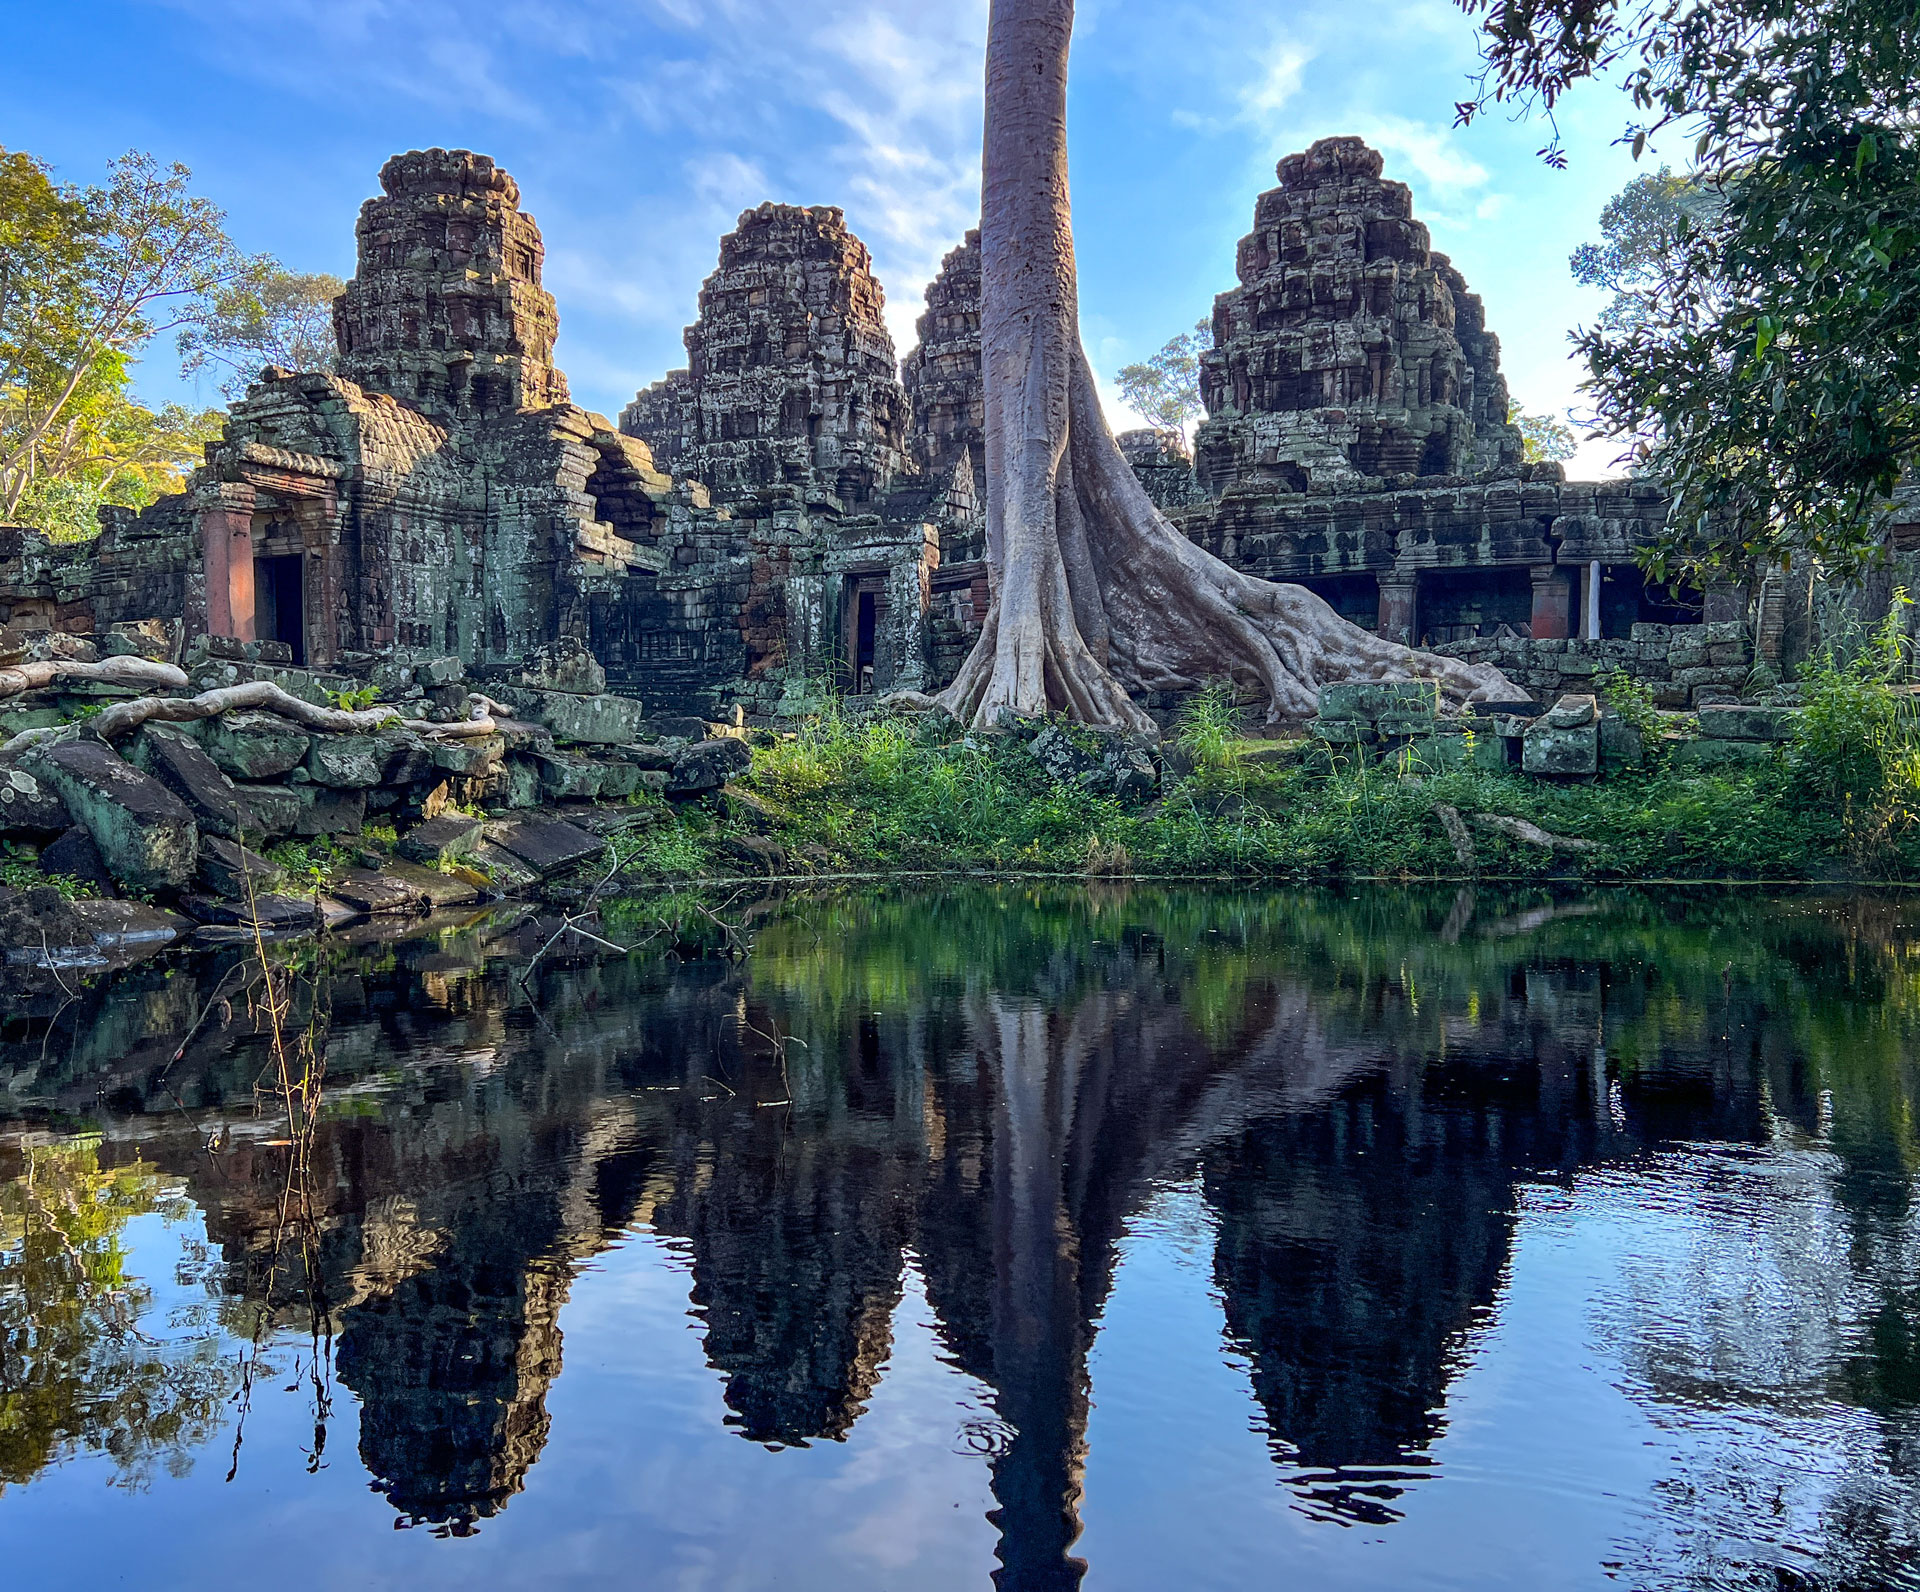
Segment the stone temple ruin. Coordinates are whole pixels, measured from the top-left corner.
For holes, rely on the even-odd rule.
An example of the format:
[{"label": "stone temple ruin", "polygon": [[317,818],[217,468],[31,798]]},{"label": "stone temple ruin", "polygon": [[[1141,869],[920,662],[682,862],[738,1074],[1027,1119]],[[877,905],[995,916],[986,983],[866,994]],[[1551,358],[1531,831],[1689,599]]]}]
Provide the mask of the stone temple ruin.
[{"label": "stone temple ruin", "polygon": [[[573,405],[552,357],[559,316],[541,282],[542,238],[511,177],[481,154],[436,150],[394,156],[359,218],[357,272],[336,305],[337,372],[264,372],[182,493],[139,513],[109,509],[92,543],[54,548],[30,530],[0,530],[0,621],[18,631],[98,632],[156,615],[296,664],[363,672],[375,660],[456,657],[476,679],[507,676],[549,642],[589,652],[609,692],[669,713],[770,715],[834,687],[855,694],[940,687],[964,659],[985,614],[978,235],[953,250],[927,291],[918,347],[898,362],[868,252],[835,208],[762,204],[725,237],[686,338],[688,365],[638,394],[616,424]],[[1285,159],[1238,250],[1238,285],[1217,299],[1201,379],[1207,413],[1190,460],[1176,434],[1130,433],[1121,442],[1145,484],[1182,531],[1239,568],[1311,587],[1349,619],[1397,639],[1490,659],[1541,697],[1616,665],[1645,677],[1676,708],[1732,693],[1752,658],[1696,631],[1702,621],[1778,644],[1762,592],[1757,627],[1744,589],[1692,595],[1649,589],[1632,559],[1667,507],[1647,481],[1566,482],[1558,465],[1525,465],[1483,306],[1412,214],[1411,193],[1358,138],[1334,138]]]}]

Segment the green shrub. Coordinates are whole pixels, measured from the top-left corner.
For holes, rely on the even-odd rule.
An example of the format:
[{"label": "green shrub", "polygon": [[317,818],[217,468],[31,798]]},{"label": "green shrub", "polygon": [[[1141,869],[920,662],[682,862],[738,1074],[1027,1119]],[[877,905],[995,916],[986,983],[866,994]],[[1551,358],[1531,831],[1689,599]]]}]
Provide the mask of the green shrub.
[{"label": "green shrub", "polygon": [[1912,645],[1903,628],[1907,594],[1898,590],[1888,617],[1845,656],[1830,650],[1804,672],[1803,704],[1790,754],[1798,797],[1805,803],[1837,810],[1855,853],[1883,848],[1891,836],[1911,823],[1920,804],[1920,706],[1911,690],[1914,674]]},{"label": "green shrub", "polygon": [[1244,735],[1234,686],[1228,680],[1212,680],[1182,705],[1175,726],[1176,742],[1192,761],[1196,772],[1208,774],[1229,783],[1242,771],[1244,759]]}]

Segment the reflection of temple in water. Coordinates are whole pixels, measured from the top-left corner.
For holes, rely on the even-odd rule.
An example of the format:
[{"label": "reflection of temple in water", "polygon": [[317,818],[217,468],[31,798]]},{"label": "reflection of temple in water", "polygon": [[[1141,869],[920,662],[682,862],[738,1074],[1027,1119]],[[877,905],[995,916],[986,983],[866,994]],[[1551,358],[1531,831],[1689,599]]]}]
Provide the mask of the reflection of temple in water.
[{"label": "reflection of temple in water", "polygon": [[[1640,1153],[1654,1133],[1757,1139],[1770,1061],[1675,1035],[1662,1065],[1618,1077],[1603,1059],[1608,1025],[1647,1006],[1647,987],[1499,950],[1501,925],[1488,924],[1476,997],[1465,1006],[1415,992],[1401,967],[1337,966],[1306,938],[1198,956],[1202,929],[1191,924],[1021,946],[990,972],[877,995],[784,976],[777,943],[749,965],[608,963],[547,974],[537,1016],[484,961],[403,946],[387,971],[335,981],[330,1068],[340,1086],[402,1062],[369,1112],[337,1114],[316,1153],[327,1294],[338,1331],[337,1375],[361,1400],[360,1456],[401,1516],[463,1531],[517,1493],[547,1438],[546,1389],[562,1368],[559,1318],[574,1264],[641,1223],[684,1244],[709,1363],[724,1380],[729,1423],[753,1442],[786,1446],[847,1437],[881,1375],[911,1254],[954,1362],[993,1389],[1006,1434],[991,1458],[1006,1587],[1072,1587],[1091,1345],[1127,1223],[1170,1179],[1194,1177],[1219,1221],[1214,1273],[1283,1481],[1311,1514],[1381,1523],[1429,1461],[1465,1334],[1497,1304],[1521,1183]],[[245,1287],[265,1225],[272,1158],[245,1146],[209,1161],[153,1108],[144,1149],[189,1177]],[[166,1084],[205,1108],[248,1072],[238,1030],[202,1041]],[[114,1084],[129,1107],[144,1099],[152,1063],[121,1050]],[[48,1079],[54,1090],[96,1090],[106,1060]],[[1792,1099],[1791,1079],[1773,1078],[1776,1109]]]}]

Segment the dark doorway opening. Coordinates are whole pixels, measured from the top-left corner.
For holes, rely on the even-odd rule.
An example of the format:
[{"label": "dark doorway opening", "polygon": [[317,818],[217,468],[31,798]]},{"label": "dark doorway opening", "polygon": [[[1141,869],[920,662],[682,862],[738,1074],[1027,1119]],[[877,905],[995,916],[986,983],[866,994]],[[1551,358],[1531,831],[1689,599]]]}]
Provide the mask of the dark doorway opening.
[{"label": "dark doorway opening", "polygon": [[1606,638],[1628,638],[1635,622],[1688,625],[1702,622],[1704,599],[1698,590],[1682,582],[1650,583],[1637,565],[1606,565],[1603,569],[1599,603],[1601,635]]},{"label": "dark doorway opening", "polygon": [[282,642],[290,648],[293,664],[305,665],[303,555],[296,553],[255,559],[255,634],[258,639]]},{"label": "dark doorway opening", "polygon": [[1530,633],[1533,601],[1529,570],[1523,566],[1424,571],[1418,576],[1419,632],[1423,644],[1437,645],[1497,634],[1502,624],[1523,635]]},{"label": "dark doorway opening", "polygon": [[867,694],[874,690],[877,592],[862,589],[857,593],[856,604],[854,668],[855,694]]}]

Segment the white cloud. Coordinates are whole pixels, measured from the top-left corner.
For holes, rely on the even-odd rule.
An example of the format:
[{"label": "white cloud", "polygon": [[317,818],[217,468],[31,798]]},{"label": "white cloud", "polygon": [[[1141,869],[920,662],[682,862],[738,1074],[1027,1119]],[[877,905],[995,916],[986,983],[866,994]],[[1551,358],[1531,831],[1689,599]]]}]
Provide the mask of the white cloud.
[{"label": "white cloud", "polygon": [[[1450,197],[1484,185],[1488,180],[1488,171],[1465,152],[1454,130],[1438,128],[1396,116],[1372,114],[1357,117],[1354,124],[1362,136],[1388,156],[1395,157],[1421,179],[1423,184]],[[1395,174],[1391,157],[1386,174],[1405,180],[1405,172]]]}]

